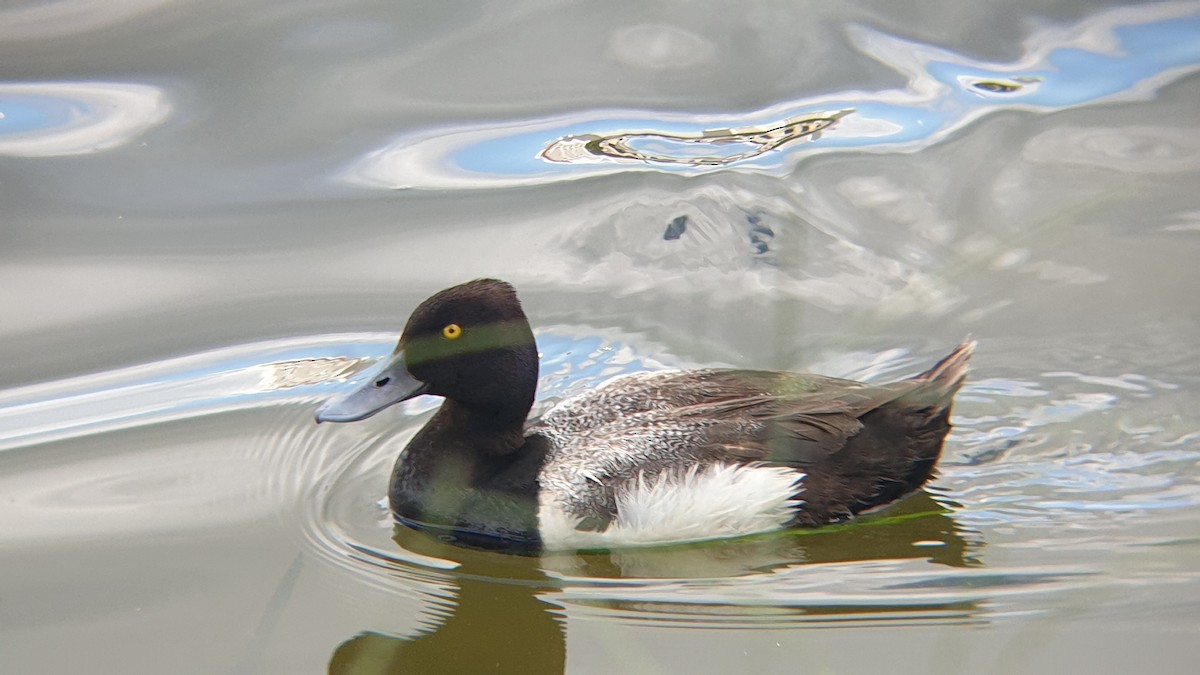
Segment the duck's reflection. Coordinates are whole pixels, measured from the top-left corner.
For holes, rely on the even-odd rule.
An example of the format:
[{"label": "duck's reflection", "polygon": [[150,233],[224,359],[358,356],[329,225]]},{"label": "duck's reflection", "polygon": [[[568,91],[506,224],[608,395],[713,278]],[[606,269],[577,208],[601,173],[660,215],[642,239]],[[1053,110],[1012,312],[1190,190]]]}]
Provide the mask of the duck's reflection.
[{"label": "duck's reflection", "polygon": [[370,632],[361,634],[339,646],[328,663],[330,673],[556,673],[563,672],[565,664],[565,640],[562,626],[549,605],[538,596],[553,585],[536,563],[538,559],[500,553],[472,551],[446,545],[399,526],[396,539],[412,552],[459,561],[462,565],[452,573],[459,588],[457,603],[448,619],[437,629],[409,639]]},{"label": "duck's reflection", "polygon": [[[564,623],[553,599],[568,585],[567,578],[578,580],[733,578],[804,564],[920,559],[952,567],[981,566],[974,554],[982,545],[977,535],[958,526],[947,509],[922,490],[890,508],[884,513],[851,525],[695,545],[585,553],[553,554],[531,557],[461,548],[399,526],[394,538],[402,548],[421,555],[455,561],[461,566],[449,573],[460,591],[451,615],[437,629],[410,638],[365,631],[337,647],[329,663],[329,673],[521,672],[526,674],[563,672],[566,655]],[[893,612],[908,619],[923,613],[928,617],[973,615],[977,610],[972,602],[938,601],[852,607],[833,604],[801,606],[788,602],[787,611],[807,616],[860,614],[878,617]],[[696,619],[706,605],[690,603],[679,612]],[[730,606],[723,603],[716,621],[730,618]],[[747,608],[747,612],[761,614],[761,608]]]},{"label": "duck's reflection", "polygon": [[794,565],[925,558],[932,562],[954,567],[976,566],[982,564],[971,554],[978,544],[976,535],[959,527],[945,508],[924,491],[919,491],[875,517],[848,524],[779,532],[772,535],[673,547],[620,549],[598,554],[547,555],[542,560],[543,568],[551,572],[589,578],[732,578]]}]

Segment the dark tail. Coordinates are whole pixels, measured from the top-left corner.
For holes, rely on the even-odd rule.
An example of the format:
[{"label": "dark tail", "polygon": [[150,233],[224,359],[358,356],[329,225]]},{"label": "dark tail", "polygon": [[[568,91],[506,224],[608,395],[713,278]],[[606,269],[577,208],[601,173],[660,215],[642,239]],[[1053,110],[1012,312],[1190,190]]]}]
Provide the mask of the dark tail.
[{"label": "dark tail", "polygon": [[902,405],[899,409],[906,420],[906,452],[903,462],[894,473],[885,473],[877,485],[877,491],[870,498],[855,505],[859,510],[887,503],[917,489],[932,477],[946,436],[951,428],[949,420],[955,396],[964,383],[967,375],[968,363],[977,342],[969,337],[931,368],[909,380],[915,387],[896,401]]},{"label": "dark tail", "polygon": [[931,394],[939,401],[944,401],[948,405],[965,381],[968,370],[968,362],[977,344],[975,340],[968,337],[949,354],[928,370],[912,378],[912,381],[929,384],[918,388]]},{"label": "dark tail", "polygon": [[976,343],[968,339],[930,369],[912,378],[879,387],[886,397],[859,418],[863,429],[850,437],[842,450],[830,454],[805,477],[805,507],[798,512],[796,524],[820,525],[845,519],[863,511],[889,503],[919,488],[932,476],[950,426],[949,419],[954,397],[965,381],[968,362]]}]

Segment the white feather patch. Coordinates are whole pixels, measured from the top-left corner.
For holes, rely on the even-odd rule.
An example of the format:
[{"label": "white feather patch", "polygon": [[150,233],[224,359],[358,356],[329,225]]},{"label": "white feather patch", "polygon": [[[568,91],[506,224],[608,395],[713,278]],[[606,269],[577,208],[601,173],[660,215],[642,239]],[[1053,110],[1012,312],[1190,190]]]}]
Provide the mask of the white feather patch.
[{"label": "white feather patch", "polygon": [[805,473],[783,467],[718,464],[701,469],[695,466],[649,479],[642,474],[628,483],[616,496],[617,516],[604,532],[576,530],[578,519],[567,514],[552,496],[543,494],[539,508],[539,527],[545,549],[568,549],[675,543],[745,535],[779,529],[791,521],[794,509],[804,501],[795,497]]}]

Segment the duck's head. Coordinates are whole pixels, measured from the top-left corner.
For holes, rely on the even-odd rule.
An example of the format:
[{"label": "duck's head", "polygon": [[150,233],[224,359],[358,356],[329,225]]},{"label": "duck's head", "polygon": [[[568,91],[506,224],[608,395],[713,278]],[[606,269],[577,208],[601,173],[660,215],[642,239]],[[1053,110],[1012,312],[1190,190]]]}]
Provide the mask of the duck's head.
[{"label": "duck's head", "polygon": [[498,423],[522,423],[533,402],[538,372],[536,344],[530,326],[512,286],[496,279],[479,279],[438,292],[418,306],[407,322],[393,354],[381,370],[359,388],[322,406],[316,414],[317,421],[346,422],[362,420],[396,403],[424,394],[439,395],[481,416],[495,418]]}]

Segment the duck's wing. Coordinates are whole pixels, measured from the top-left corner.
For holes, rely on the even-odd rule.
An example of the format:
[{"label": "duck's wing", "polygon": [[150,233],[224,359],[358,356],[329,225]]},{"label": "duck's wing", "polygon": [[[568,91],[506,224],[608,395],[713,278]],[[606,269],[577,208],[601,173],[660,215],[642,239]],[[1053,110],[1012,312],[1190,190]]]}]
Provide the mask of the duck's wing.
[{"label": "duck's wing", "polygon": [[805,503],[796,516],[797,523],[816,524],[840,520],[914,490],[930,477],[948,427],[949,405],[962,383],[972,344],[966,343],[929,371],[908,380],[875,386],[813,375],[762,371],[716,370],[650,374],[622,379],[554,410],[530,430],[549,436],[552,446],[541,480],[575,513],[604,524],[614,511],[614,493],[629,481],[654,481],[660,476],[717,464],[785,467],[803,475],[796,497]]},{"label": "duck's wing", "polygon": [[706,445],[697,451],[710,458],[727,457],[734,461],[757,462],[794,468],[805,473],[798,496],[806,502],[797,513],[798,523],[817,524],[840,520],[895,499],[920,487],[931,477],[950,426],[949,419],[953,398],[965,380],[966,364],[975,343],[968,341],[926,372],[906,380],[875,386],[825,380],[809,393],[733,399],[712,404],[707,411],[697,408],[693,414],[719,421],[705,431]]},{"label": "duck's wing", "polygon": [[582,434],[595,430],[609,431],[636,416],[644,424],[646,417],[677,416],[693,410],[693,417],[702,417],[710,413],[719,414],[724,410],[735,412],[768,400],[809,395],[835,389],[848,389],[864,386],[851,381],[806,374],[749,370],[725,370],[710,369],[689,371],[670,370],[632,373],[614,378],[594,389],[561,401],[530,426],[531,432],[543,427]]},{"label": "duck's wing", "polygon": [[[604,529],[615,515],[617,494],[640,481],[655,484],[704,467],[767,464],[794,467],[840,444],[860,427],[848,405],[812,396],[815,392],[862,388],[856,383],[826,378],[755,371],[690,371],[653,373],[627,377],[561,403],[528,428],[529,433],[546,437],[551,448],[540,479],[544,489],[555,495],[568,513],[582,521],[581,529]],[[772,462],[765,432],[771,427],[777,437],[807,438]],[[800,395],[781,398],[781,389]]]},{"label": "duck's wing", "polygon": [[698,454],[714,459],[728,458],[743,462],[758,461],[801,467],[824,458],[844,448],[848,440],[864,428],[859,416],[875,404],[860,405],[857,396],[814,398],[792,400],[761,396],[754,396],[688,407],[679,411],[683,418],[693,417],[704,422],[704,443],[697,447]]}]

